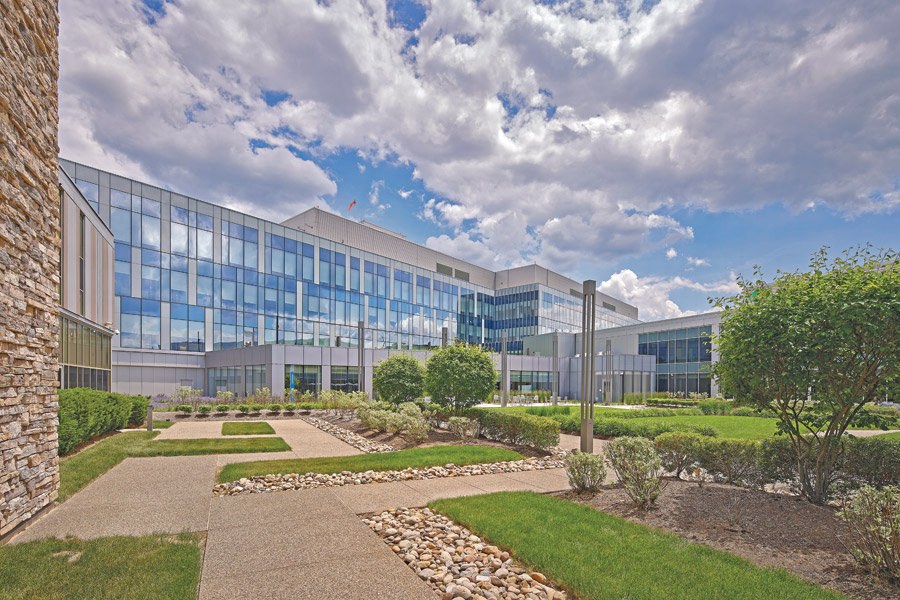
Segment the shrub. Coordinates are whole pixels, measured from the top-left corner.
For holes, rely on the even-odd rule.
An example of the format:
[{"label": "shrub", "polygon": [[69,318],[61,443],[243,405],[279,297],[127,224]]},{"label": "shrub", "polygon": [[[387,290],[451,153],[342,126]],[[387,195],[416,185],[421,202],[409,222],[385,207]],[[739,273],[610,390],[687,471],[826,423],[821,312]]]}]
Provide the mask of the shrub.
[{"label": "shrub", "polygon": [[667,396],[655,396],[647,399],[647,405],[681,406],[694,407],[698,406],[700,400],[675,398],[665,395]]},{"label": "shrub", "polygon": [[270,404],[265,408],[271,413],[276,414],[282,411],[282,406],[281,404],[273,403],[274,404]]},{"label": "shrub", "polygon": [[234,393],[230,391],[226,390],[218,390],[216,393],[216,398],[220,400],[223,403],[227,404],[231,403],[234,399]]},{"label": "shrub", "polygon": [[[623,396],[623,403],[628,404],[644,404],[645,402],[643,393],[628,393]],[[665,392],[656,392],[647,394],[646,403],[648,404],[661,403],[660,401],[669,398]]]},{"label": "shrub", "polygon": [[452,406],[459,411],[476,405],[484,401],[494,393],[496,379],[496,373],[490,353],[481,347],[459,343],[434,351],[428,360],[426,371],[426,389],[433,402],[446,406]]},{"label": "shrub", "polygon": [[879,490],[869,486],[863,486],[855,495],[851,503],[837,514],[847,524],[850,532],[848,539],[851,552],[860,565],[871,570],[885,572],[891,579],[900,580],[900,487],[889,487]]},{"label": "shrub", "polygon": [[250,405],[246,404],[241,404],[236,407],[238,411],[244,414],[245,414],[249,413],[251,409]]},{"label": "shrub", "polygon": [[718,435],[717,431],[709,426],[680,423],[662,422],[645,423],[640,419],[599,419],[594,421],[594,433],[599,436],[610,437],[635,436],[654,438],[666,432],[678,431],[691,432],[713,437]]},{"label": "shrub", "polygon": [[597,492],[605,481],[606,473],[603,457],[597,455],[578,452],[567,456],[565,460],[567,474],[570,487],[580,492]]},{"label": "shrub", "polygon": [[[133,397],[83,388],[59,390],[58,434],[59,454],[64,455],[77,446],[97,436],[126,426],[134,413],[135,403]],[[146,399],[141,399],[144,404]]]},{"label": "shrub", "polygon": [[525,413],[538,416],[547,417],[555,415],[566,415],[570,414],[570,407],[566,406],[550,406],[548,407],[529,407],[525,409]]},{"label": "shrub", "polygon": [[190,403],[193,407],[197,404],[197,400],[201,394],[201,390],[194,389],[190,386],[180,386],[175,389],[174,398],[182,404]]},{"label": "shrub", "polygon": [[191,405],[187,404],[183,404],[181,405],[177,405],[175,408],[176,411],[181,413],[188,414],[192,413],[194,409]]},{"label": "shrub", "polygon": [[147,413],[147,409],[150,403],[145,397],[139,396],[125,396],[130,402],[131,406],[128,420],[128,424],[135,425],[140,425],[146,421]]},{"label": "shrub", "polygon": [[374,367],[373,374],[373,389],[381,398],[398,404],[406,402],[413,402],[424,394],[425,378],[425,368],[419,361],[409,354],[402,353],[392,355]]},{"label": "shrub", "polygon": [[217,404],[215,407],[215,411],[219,413],[226,413],[230,411],[231,409],[230,405],[226,404]]},{"label": "shrub", "polygon": [[866,438],[852,438],[846,441],[843,455],[837,464],[837,468],[840,485],[844,490],[855,489],[865,486],[875,487],[900,486],[900,440],[881,439],[876,436]]},{"label": "shrub", "polygon": [[477,421],[481,435],[488,439],[537,448],[546,448],[558,445],[560,428],[559,424],[555,419],[526,414],[505,412],[496,410],[475,408],[468,411],[466,415]]},{"label": "shrub", "polygon": [[291,404],[285,404],[281,410],[285,413],[293,413],[295,410],[295,404],[289,403]]},{"label": "shrub", "polygon": [[250,406],[250,411],[253,413],[258,413],[262,411],[265,407],[265,405],[264,404],[256,403],[251,403]]},{"label": "shrub", "polygon": [[460,440],[464,444],[468,444],[476,437],[478,430],[478,423],[473,419],[466,417],[460,417],[456,416],[449,419],[449,425],[450,431],[454,433]]},{"label": "shrub", "polygon": [[710,400],[706,401],[700,401],[698,406],[704,415],[727,415],[731,413],[732,409],[732,404],[727,402],[715,400]]},{"label": "shrub", "polygon": [[685,471],[691,471],[699,461],[701,451],[705,437],[695,433],[687,432],[667,432],[656,437],[655,442],[663,465],[667,471],[674,472],[677,478]]},{"label": "shrub", "polygon": [[632,500],[638,507],[646,508],[653,504],[663,490],[661,477],[663,473],[661,461],[653,442],[645,438],[639,437],[620,437],[610,442],[606,448],[606,455],[625,491]]},{"label": "shrub", "polygon": [[210,405],[199,405],[197,408],[197,412],[202,415],[208,415],[212,410],[212,406]]},{"label": "shrub", "polygon": [[703,441],[699,455],[701,467],[707,471],[716,481],[753,487],[762,487],[766,482],[762,476],[757,465],[758,445],[754,440],[724,439],[708,439]]}]

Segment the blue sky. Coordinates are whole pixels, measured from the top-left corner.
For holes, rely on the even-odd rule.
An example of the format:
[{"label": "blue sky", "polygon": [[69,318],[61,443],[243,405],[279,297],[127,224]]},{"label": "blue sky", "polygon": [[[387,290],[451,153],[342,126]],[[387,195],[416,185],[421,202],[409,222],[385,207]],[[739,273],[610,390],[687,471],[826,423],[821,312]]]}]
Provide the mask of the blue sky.
[{"label": "blue sky", "polygon": [[845,3],[829,0],[712,2],[708,0],[515,2],[511,0],[359,1],[276,0],[263,4],[215,0],[174,3],[161,0],[71,0],[61,4],[60,138],[63,156],[278,221],[314,205],[403,232],[409,239],[495,269],[536,262],[579,279],[596,278],[604,290],[638,306],[647,320],[708,310],[707,298],[735,291],[734,277],[760,264],[766,273],[803,268],[811,254],[825,244],[838,251],[860,243],[895,248],[900,206],[900,49],[900,4],[862,1],[848,14]]}]

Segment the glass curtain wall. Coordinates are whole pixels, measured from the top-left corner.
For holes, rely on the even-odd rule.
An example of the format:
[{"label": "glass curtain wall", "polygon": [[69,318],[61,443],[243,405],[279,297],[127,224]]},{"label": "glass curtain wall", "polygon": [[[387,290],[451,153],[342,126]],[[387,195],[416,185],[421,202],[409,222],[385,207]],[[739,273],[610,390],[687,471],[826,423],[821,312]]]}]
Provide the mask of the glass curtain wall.
[{"label": "glass curtain wall", "polygon": [[672,392],[684,396],[694,393],[704,393],[709,395],[711,391],[711,382],[710,369],[712,362],[712,344],[711,340],[712,326],[707,326],[661,331],[639,335],[639,354],[657,356],[657,392]]}]

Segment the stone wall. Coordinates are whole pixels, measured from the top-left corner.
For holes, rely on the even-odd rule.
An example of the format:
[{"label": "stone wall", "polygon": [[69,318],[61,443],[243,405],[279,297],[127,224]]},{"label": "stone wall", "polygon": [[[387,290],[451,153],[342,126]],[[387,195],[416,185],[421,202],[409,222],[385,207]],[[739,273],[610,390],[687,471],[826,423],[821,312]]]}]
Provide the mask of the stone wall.
[{"label": "stone wall", "polygon": [[59,482],[57,443],[57,386],[60,218],[59,207],[57,127],[58,123],[58,14],[56,1],[28,0],[0,0],[0,185],[0,463],[0,535],[4,535],[56,499]]}]

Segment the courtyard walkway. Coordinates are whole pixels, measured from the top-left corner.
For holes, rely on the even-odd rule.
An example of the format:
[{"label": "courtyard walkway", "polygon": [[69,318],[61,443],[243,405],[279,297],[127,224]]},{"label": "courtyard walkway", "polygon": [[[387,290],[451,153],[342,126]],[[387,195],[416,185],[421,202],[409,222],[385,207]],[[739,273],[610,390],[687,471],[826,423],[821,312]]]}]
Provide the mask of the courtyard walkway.
[{"label": "courtyard walkway", "polygon": [[[206,540],[199,597],[204,600],[244,597],[275,599],[288,598],[314,598],[327,599],[378,598],[435,600],[436,594],[405,565],[378,536],[360,521],[358,515],[401,507],[422,506],[435,499],[505,491],[529,490],[546,492],[569,489],[564,469],[229,496],[213,497],[212,490],[218,468],[228,463],[277,458],[300,458],[359,454],[358,450],[301,420],[268,421],[292,448],[291,452],[208,456],[128,458],[14,537],[10,543],[70,535],[85,539],[118,535],[140,536],[155,533],[206,532]],[[156,439],[184,439],[194,437],[219,437],[222,421],[176,423]]]}]

